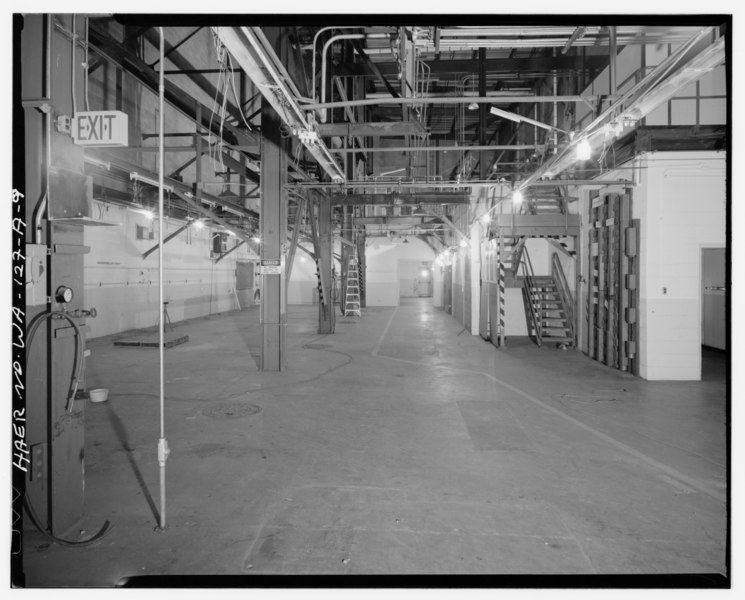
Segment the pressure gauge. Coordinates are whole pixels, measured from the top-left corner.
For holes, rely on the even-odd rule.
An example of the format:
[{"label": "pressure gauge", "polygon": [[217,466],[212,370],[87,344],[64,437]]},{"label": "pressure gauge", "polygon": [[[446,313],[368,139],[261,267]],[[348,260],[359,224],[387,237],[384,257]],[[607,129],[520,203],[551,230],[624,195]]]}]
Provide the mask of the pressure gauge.
[{"label": "pressure gauge", "polygon": [[68,303],[72,301],[73,297],[73,291],[71,288],[64,286],[59,286],[56,291],[55,294],[56,301],[59,303]]}]

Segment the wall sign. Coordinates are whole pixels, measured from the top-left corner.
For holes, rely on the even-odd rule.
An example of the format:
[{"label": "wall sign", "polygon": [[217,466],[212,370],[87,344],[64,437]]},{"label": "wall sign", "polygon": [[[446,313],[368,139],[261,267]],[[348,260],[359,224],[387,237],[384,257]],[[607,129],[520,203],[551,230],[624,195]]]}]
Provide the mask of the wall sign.
[{"label": "wall sign", "polygon": [[262,275],[278,275],[282,273],[282,261],[279,259],[261,259],[260,263],[259,270]]},{"label": "wall sign", "polygon": [[86,111],[75,114],[72,121],[72,135],[75,145],[93,147],[122,146],[128,146],[128,115],[120,111]]}]

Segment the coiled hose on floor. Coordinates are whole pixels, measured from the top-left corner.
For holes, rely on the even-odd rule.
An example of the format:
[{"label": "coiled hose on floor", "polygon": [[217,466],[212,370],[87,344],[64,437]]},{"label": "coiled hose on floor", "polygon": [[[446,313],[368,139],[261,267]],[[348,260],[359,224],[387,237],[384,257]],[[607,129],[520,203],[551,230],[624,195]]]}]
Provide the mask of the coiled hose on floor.
[{"label": "coiled hose on floor", "polygon": [[[73,365],[72,376],[67,398],[66,411],[71,413],[82,371],[84,355],[84,348],[82,332],[71,316],[63,311],[51,311],[38,314],[30,323],[27,332],[26,363],[28,364],[32,342],[39,326],[48,319],[66,319],[72,326],[75,332],[75,357]],[[46,530],[37,515],[27,494],[24,493],[23,505],[31,521],[38,530],[49,540],[64,546],[73,547],[79,547],[88,545],[100,539],[110,531],[110,523],[107,519],[100,530],[92,537],[86,540],[78,541],[72,541],[61,538]]]}]

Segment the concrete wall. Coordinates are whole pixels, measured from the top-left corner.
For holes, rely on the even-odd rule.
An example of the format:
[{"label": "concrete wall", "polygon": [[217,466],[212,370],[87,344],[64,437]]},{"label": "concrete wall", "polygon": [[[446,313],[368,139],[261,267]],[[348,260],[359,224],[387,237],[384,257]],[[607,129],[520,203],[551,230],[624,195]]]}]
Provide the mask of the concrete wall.
[{"label": "concrete wall", "polygon": [[367,306],[398,306],[400,297],[400,284],[399,261],[408,261],[431,262],[435,259],[434,251],[425,243],[415,238],[410,238],[407,244],[392,242],[386,238],[368,238],[366,250],[366,300]]},{"label": "concrete wall", "polygon": [[[95,201],[92,216],[98,219],[116,223],[116,226],[84,227],[85,245],[91,249],[84,259],[85,295],[87,307],[95,307],[99,315],[95,318],[86,320],[91,329],[87,337],[93,338],[138,328],[156,326],[159,318],[158,293],[158,251],[154,252],[143,260],[142,253],[156,245],[158,236],[157,221],[149,221],[146,216],[123,207]],[[165,245],[164,284],[164,299],[169,302],[168,311],[171,322],[236,309],[235,288],[236,281],[235,270],[237,260],[251,260],[257,257],[244,245],[216,264],[210,257],[212,229],[208,227],[198,230],[192,227],[180,234]],[[184,225],[183,221],[168,219],[165,223],[164,237]],[[154,233],[154,239],[136,240],[137,224]],[[229,238],[228,249],[237,243],[237,238]]]},{"label": "concrete wall", "polygon": [[634,189],[633,216],[641,219],[640,338],[640,375],[646,379],[700,380],[701,374],[701,248],[725,245],[726,193],[725,180],[726,156],[724,152],[660,152],[644,154],[637,158],[639,185]]}]

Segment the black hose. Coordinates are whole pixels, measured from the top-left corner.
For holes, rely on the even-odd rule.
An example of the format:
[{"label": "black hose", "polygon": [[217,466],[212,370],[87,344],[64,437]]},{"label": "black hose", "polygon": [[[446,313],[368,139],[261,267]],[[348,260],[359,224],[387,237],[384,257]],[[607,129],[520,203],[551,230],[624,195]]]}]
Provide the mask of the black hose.
[{"label": "black hose", "polygon": [[[69,314],[63,311],[51,311],[38,314],[30,323],[27,334],[26,362],[28,363],[32,341],[40,325],[48,319],[55,318],[64,318],[71,324],[75,332],[76,351],[73,366],[73,373],[67,400],[66,411],[71,412],[81,374],[84,355],[82,332]],[[110,529],[110,523],[107,519],[100,530],[92,537],[86,540],[78,541],[72,541],[61,538],[46,530],[36,514],[28,495],[24,493],[23,505],[31,521],[38,530],[49,540],[64,546],[73,547],[87,546],[101,539]]]},{"label": "black hose", "polygon": [[65,318],[72,326],[75,331],[76,348],[75,359],[73,366],[73,373],[67,401],[67,412],[71,411],[81,374],[84,355],[84,350],[82,342],[82,334],[78,326],[69,314],[63,311],[51,311],[38,314],[30,323],[27,334],[27,340],[26,359],[28,363],[32,341],[41,323],[50,318]]}]

